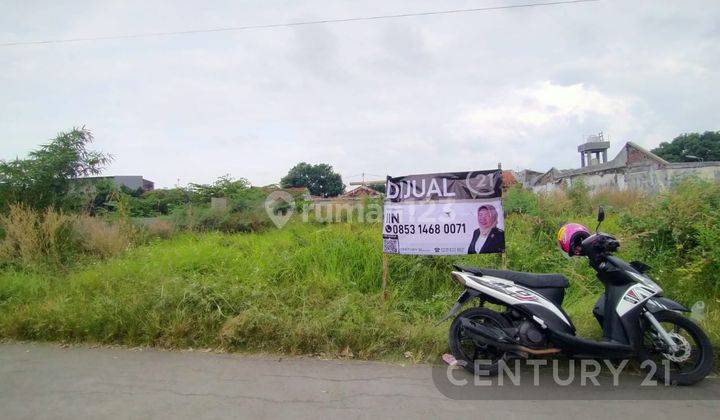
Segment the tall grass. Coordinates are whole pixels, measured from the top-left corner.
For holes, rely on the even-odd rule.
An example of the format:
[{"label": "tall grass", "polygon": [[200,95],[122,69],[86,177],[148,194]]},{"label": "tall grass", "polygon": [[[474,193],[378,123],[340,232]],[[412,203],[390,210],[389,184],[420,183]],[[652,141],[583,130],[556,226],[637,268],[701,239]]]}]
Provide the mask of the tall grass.
[{"label": "tall grass", "polygon": [[[75,265],[66,270],[25,270],[13,264],[0,271],[0,337],[178,347],[210,347],[288,353],[343,355],[351,353],[361,358],[400,357],[409,350],[415,360],[429,360],[446,350],[447,324],[435,326],[462,289],[448,277],[453,261],[498,268],[502,262],[498,255],[473,255],[454,257],[390,256],[389,295],[384,300],[381,289],[381,230],[379,224],[302,222],[300,217],[280,230],[244,234],[182,233],[166,239],[132,247],[117,255],[96,263]],[[720,192],[700,184],[650,199],[633,201],[621,196],[589,198],[613,206],[602,228],[621,239],[621,258],[644,260],[654,267],[652,274],[670,296],[689,306],[701,299],[707,304],[707,316],[703,323],[716,346],[720,343],[720,302],[718,298],[718,246],[710,243],[717,239],[717,214]],[[602,288],[584,259],[566,259],[556,249],[555,236],[559,223],[570,220],[594,226],[593,210],[560,205],[573,199],[561,194],[519,197],[506,220],[508,268],[523,271],[564,273],[571,281],[564,305],[582,335],[598,337],[601,332],[590,311]],[[31,222],[19,220],[19,226],[39,226],[39,218]],[[699,200],[709,204],[681,205]],[[20,252],[20,243],[15,243],[13,252]],[[34,238],[25,247],[33,250]],[[529,194],[519,190],[513,194]]]},{"label": "tall grass", "polygon": [[[19,338],[157,345],[175,347],[222,346],[232,349],[249,349],[276,352],[338,354],[347,348],[358,357],[375,357],[394,354],[400,349],[409,349],[416,355],[434,355],[443,348],[442,329],[431,326],[454,293],[440,264],[430,272],[426,268],[431,259],[397,260],[393,265],[391,299],[384,301],[380,292],[380,245],[376,229],[361,225],[329,225],[319,229],[315,225],[294,224],[285,229],[260,235],[184,234],[165,242],[157,242],[133,249],[121,257],[73,271],[60,279],[50,276],[7,270],[0,279],[0,335]],[[405,273],[416,273],[414,282]]]},{"label": "tall grass", "polygon": [[[462,290],[448,278],[452,262],[458,261],[484,266],[500,266],[498,256],[426,257],[390,256],[389,297],[384,301],[381,291],[380,231],[376,226],[356,224],[329,224],[321,227],[311,224],[293,223],[282,230],[259,234],[229,235],[216,233],[182,234],[174,238],[133,248],[118,258],[75,269],[62,275],[6,270],[0,275],[0,336],[27,339],[98,342],[171,347],[219,347],[236,350],[338,355],[350,352],[361,358],[399,357],[408,350],[418,360],[429,360],[445,350],[447,325],[434,326]],[[508,216],[508,258],[510,269],[564,273],[572,281],[564,304],[582,334],[599,337],[600,329],[589,312],[601,289],[585,261],[564,259],[553,247],[552,234],[538,228],[537,220],[527,215]],[[683,302],[690,304],[705,293],[696,289]],[[617,230],[618,217],[608,217],[607,231]],[[717,319],[717,305],[709,304],[709,319]],[[708,324],[714,341],[719,342],[717,325]],[[658,280],[664,287],[670,280],[661,275]]]},{"label": "tall grass", "polygon": [[180,230],[201,232],[218,231],[227,233],[254,232],[263,231],[273,225],[267,214],[261,202],[256,202],[251,204],[244,203],[249,206],[238,210],[232,208],[216,209],[200,206],[187,205],[176,209],[172,214],[172,223]]},{"label": "tall grass", "polygon": [[107,221],[87,215],[69,214],[49,208],[43,212],[39,212],[22,205],[11,205],[7,214],[0,214],[0,265],[13,265],[17,267],[29,267],[49,265],[61,266],[72,262],[79,257],[85,255],[105,258],[118,255],[129,247],[133,238],[133,228],[124,220]]}]

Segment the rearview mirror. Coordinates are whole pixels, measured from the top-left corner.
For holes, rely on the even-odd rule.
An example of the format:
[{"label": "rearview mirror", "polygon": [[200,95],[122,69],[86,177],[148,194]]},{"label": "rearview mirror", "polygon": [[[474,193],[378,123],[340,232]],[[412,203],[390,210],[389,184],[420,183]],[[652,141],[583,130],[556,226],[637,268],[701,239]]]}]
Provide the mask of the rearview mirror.
[{"label": "rearview mirror", "polygon": [[598,211],[597,218],[598,223],[603,222],[605,217],[604,208],[601,206],[600,206]]}]

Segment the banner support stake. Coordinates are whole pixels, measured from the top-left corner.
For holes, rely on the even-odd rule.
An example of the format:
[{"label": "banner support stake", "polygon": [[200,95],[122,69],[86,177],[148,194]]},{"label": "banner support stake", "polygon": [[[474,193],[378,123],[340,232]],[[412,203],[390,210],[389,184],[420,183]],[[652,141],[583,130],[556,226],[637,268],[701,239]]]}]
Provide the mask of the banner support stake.
[{"label": "banner support stake", "polygon": [[[501,265],[503,270],[507,270],[507,255],[505,249],[501,254]],[[500,171],[501,179],[502,181],[502,163],[498,161],[498,170]],[[504,184],[501,184],[501,190],[504,186]]]},{"label": "banner support stake", "polygon": [[388,265],[388,255],[385,253],[383,253],[382,260],[382,283],[383,299],[386,300],[388,295],[387,290]]}]

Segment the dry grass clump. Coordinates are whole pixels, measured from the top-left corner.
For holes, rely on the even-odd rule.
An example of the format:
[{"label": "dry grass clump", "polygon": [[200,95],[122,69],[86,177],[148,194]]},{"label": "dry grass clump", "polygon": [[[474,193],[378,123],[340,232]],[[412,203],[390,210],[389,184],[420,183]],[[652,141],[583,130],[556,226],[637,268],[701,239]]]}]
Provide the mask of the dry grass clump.
[{"label": "dry grass clump", "polygon": [[561,215],[567,213],[572,207],[572,203],[563,190],[557,190],[555,191],[547,192],[538,194],[538,206],[541,212],[546,215]]},{"label": "dry grass clump", "polygon": [[3,234],[0,244],[0,262],[19,262],[25,265],[31,265],[46,260],[59,261],[67,241],[72,234],[73,225],[75,217],[49,208],[43,213],[37,212],[23,205],[12,205],[6,215],[0,215],[0,230]]},{"label": "dry grass clump", "polygon": [[27,264],[32,262],[38,254],[40,239],[35,228],[37,224],[37,215],[33,212],[28,212],[24,206],[12,206],[7,215],[0,215],[0,226],[4,235],[3,239],[0,243],[0,261],[14,260],[18,259]]},{"label": "dry grass clump", "polygon": [[156,219],[146,225],[147,232],[150,237],[154,237],[159,238],[166,239],[171,237],[175,231],[174,225],[168,221],[164,220]]},{"label": "dry grass clump", "polygon": [[593,214],[599,206],[604,206],[608,209],[613,210],[629,209],[649,199],[646,193],[638,190],[623,190],[601,189],[593,191],[579,183],[578,185],[553,191],[540,193],[537,195],[538,201],[538,208],[545,215],[562,215],[571,214],[578,215]]},{"label": "dry grass clump", "polygon": [[123,223],[111,223],[104,220],[86,215],[78,215],[75,221],[74,227],[77,239],[80,246],[85,253],[96,255],[105,258],[114,256],[123,252],[131,245],[132,229]]},{"label": "dry grass clump", "polygon": [[127,249],[131,242],[132,230],[127,224],[120,222],[111,223],[88,215],[74,215],[48,208],[44,212],[36,211],[25,205],[11,205],[7,214],[0,214],[0,264],[13,264],[21,266],[31,266],[43,263],[47,263],[60,265],[72,261],[73,256],[80,254],[89,254],[107,258],[116,255]]},{"label": "dry grass clump", "polygon": [[602,189],[595,192],[591,196],[591,202],[593,203],[593,207],[596,208],[601,205],[619,209],[627,209],[648,199],[648,194],[638,190],[626,190]]}]

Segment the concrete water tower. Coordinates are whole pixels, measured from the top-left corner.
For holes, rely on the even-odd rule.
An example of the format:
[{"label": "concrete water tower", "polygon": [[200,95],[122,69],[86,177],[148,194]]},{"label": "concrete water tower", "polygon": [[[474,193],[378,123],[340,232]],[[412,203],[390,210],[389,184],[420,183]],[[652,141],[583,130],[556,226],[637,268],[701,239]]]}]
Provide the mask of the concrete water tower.
[{"label": "concrete water tower", "polygon": [[601,131],[599,134],[589,136],[584,144],[578,145],[578,151],[581,155],[581,167],[590,166],[607,162],[607,151],[610,145],[610,141],[605,141],[604,135]]}]

